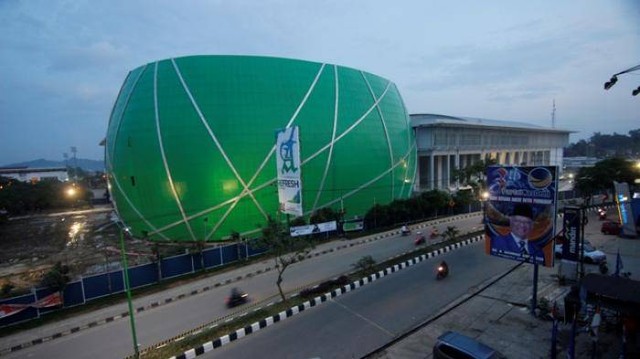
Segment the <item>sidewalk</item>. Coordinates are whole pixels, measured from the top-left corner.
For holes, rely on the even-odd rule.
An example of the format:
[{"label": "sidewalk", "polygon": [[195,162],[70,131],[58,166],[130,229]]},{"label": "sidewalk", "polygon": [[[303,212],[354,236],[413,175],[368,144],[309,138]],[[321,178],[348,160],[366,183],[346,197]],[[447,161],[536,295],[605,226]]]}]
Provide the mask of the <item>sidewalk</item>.
[{"label": "sidewalk", "polygon": [[[511,273],[475,296],[460,299],[457,303],[452,303],[449,308],[456,307],[450,311],[444,310],[442,316],[378,354],[374,358],[432,358],[432,349],[438,336],[448,330],[457,331],[473,338],[497,350],[508,358],[551,358],[551,344],[552,322],[548,319],[537,319],[532,316],[529,309],[532,291],[533,265],[522,265]],[[611,271],[615,270],[616,255],[619,250],[624,262],[624,271],[632,271],[631,279],[640,281],[640,239],[626,239],[599,234],[599,221],[591,220],[585,231],[585,238],[608,255],[609,267]],[[539,268],[538,303],[545,299],[552,304],[555,300],[562,309],[564,296],[570,291],[570,286],[560,286],[556,278],[558,268]],[[596,358],[619,358],[622,346],[621,334],[613,328],[602,325],[599,334]],[[557,358],[566,358],[570,343],[571,325],[560,322],[558,329]],[[576,335],[575,358],[590,358],[592,354],[592,342],[587,332],[581,331]],[[627,340],[627,357],[640,357],[640,335],[636,334],[635,341]],[[585,265],[586,272],[597,272],[598,268],[594,265]]]}]

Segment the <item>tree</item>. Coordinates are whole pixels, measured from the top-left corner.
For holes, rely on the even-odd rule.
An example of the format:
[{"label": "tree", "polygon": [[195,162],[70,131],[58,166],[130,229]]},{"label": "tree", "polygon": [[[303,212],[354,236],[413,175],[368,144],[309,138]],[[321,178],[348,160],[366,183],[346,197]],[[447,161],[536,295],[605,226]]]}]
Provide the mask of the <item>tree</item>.
[{"label": "tree", "polygon": [[362,257],[356,262],[352,264],[352,267],[362,274],[363,275],[367,275],[371,273],[373,273],[376,263],[372,256],[368,255]]},{"label": "tree", "polygon": [[69,268],[67,265],[63,265],[61,262],[57,262],[45,275],[42,280],[41,284],[55,291],[59,291],[62,296],[64,289],[70,280],[69,273]]},{"label": "tree", "polygon": [[261,246],[268,248],[270,254],[274,256],[275,265],[278,275],[276,283],[282,300],[286,301],[285,295],[282,289],[283,274],[290,265],[304,258],[314,247],[313,242],[306,238],[306,236],[292,237],[286,233],[286,227],[280,222],[269,216],[266,224],[262,230],[262,238],[258,239],[257,243]]},{"label": "tree", "polygon": [[584,156],[591,157],[630,156],[637,156],[640,152],[640,129],[636,129],[628,131],[629,136],[615,133],[612,135],[596,132],[591,136],[589,140],[581,140],[574,144],[572,144],[565,148],[564,155],[568,157]]},{"label": "tree", "polygon": [[426,212],[423,217],[438,216],[439,210],[445,208],[451,200],[451,196],[446,192],[439,190],[431,190],[419,194],[422,201],[427,204],[426,208]]},{"label": "tree", "polygon": [[335,211],[330,207],[324,207],[317,210],[310,216],[309,221],[310,224],[314,224],[327,222],[337,220],[341,219],[339,217],[339,213]]},{"label": "tree", "polygon": [[497,159],[486,159],[477,161],[466,167],[458,169],[454,169],[452,172],[452,176],[455,181],[459,181],[462,186],[471,186],[476,193],[479,193],[484,187],[483,182],[484,184],[487,167],[497,164]]},{"label": "tree", "polygon": [[633,187],[635,179],[640,177],[638,169],[634,167],[634,163],[623,158],[615,157],[597,162],[593,167],[585,167],[580,169],[576,177],[576,182],[575,187],[581,194],[584,198],[589,198],[594,194],[611,189],[613,185],[613,181],[620,182],[625,182]]},{"label": "tree", "polygon": [[448,226],[446,230],[442,234],[443,239],[446,241],[450,240],[454,240],[458,235],[459,234],[459,230],[454,226]]},{"label": "tree", "polygon": [[460,210],[467,207],[468,206],[475,200],[474,195],[474,191],[472,190],[459,190],[454,194],[452,198],[455,203],[457,210]]}]

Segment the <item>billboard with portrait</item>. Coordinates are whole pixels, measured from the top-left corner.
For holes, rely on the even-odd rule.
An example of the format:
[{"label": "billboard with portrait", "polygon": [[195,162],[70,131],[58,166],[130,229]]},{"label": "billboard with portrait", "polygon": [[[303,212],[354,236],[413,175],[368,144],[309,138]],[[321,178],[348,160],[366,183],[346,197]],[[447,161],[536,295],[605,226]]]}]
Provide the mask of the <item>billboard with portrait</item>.
[{"label": "billboard with portrait", "polygon": [[490,166],[487,171],[487,185],[489,196],[484,209],[485,239],[485,252],[491,255],[523,262],[542,264],[549,267],[553,266],[555,222],[557,208],[556,204],[557,186],[557,168],[553,166]]}]

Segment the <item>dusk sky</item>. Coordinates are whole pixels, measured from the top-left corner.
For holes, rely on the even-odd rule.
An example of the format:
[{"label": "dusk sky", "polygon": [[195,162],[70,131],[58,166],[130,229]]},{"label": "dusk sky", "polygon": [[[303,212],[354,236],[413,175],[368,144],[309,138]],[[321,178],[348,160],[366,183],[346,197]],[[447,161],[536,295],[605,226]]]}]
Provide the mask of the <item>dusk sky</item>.
[{"label": "dusk sky", "polygon": [[300,1],[286,0],[149,1],[121,0],[102,1],[0,0],[0,166],[40,158],[59,161],[75,145],[78,158],[103,159],[103,148],[98,144],[105,136],[111,109],[128,71],[155,60],[191,55],[264,55],[330,63],[365,70],[395,82],[410,113],[431,113],[521,122],[550,127],[553,100],[556,104],[556,127],[573,131],[571,142],[589,138],[594,132],[627,134],[629,130],[640,128],[640,97],[630,95],[640,84],[640,70],[620,76],[617,84],[607,92],[602,86],[613,74],[640,64],[640,0],[528,1],[504,0],[497,1],[365,0]]}]

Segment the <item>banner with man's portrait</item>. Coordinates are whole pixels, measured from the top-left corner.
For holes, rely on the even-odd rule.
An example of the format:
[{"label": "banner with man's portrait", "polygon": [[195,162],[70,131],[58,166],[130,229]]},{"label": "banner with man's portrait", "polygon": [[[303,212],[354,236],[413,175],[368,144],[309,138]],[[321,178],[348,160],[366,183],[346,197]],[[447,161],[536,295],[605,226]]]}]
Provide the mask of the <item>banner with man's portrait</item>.
[{"label": "banner with man's portrait", "polygon": [[541,264],[549,267],[553,267],[555,222],[557,208],[556,201],[558,180],[556,166],[490,166],[487,171],[487,186],[489,194],[488,200],[484,204],[485,244],[485,252],[491,255],[518,261]]}]

